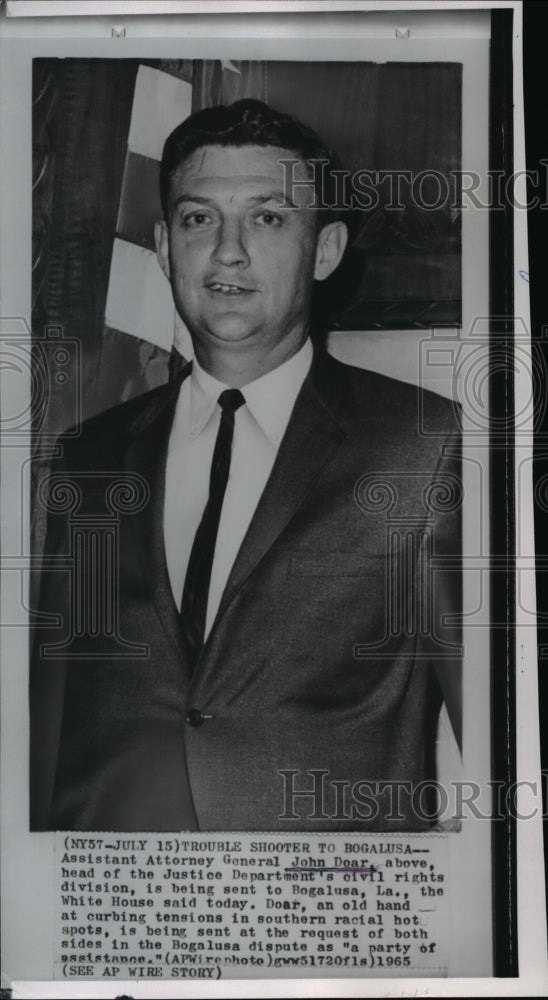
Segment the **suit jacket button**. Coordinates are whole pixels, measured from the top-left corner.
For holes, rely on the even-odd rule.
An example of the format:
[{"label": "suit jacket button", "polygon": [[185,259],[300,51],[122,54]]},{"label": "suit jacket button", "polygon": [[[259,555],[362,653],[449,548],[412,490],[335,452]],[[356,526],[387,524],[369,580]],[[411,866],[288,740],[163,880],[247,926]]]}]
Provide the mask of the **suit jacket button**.
[{"label": "suit jacket button", "polygon": [[187,714],[186,719],[188,724],[194,727],[198,727],[202,725],[205,721],[205,717],[199,710],[195,709],[190,709]]}]

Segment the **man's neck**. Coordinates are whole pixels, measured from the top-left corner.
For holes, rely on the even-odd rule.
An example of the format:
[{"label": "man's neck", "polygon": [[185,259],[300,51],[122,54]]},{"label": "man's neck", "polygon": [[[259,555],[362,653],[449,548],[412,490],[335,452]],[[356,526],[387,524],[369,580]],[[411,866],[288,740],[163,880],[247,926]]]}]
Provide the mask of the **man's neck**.
[{"label": "man's neck", "polygon": [[197,359],[201,367],[213,377],[223,384],[231,388],[241,388],[253,382],[277,368],[296,354],[309,337],[305,330],[300,340],[290,345],[278,345],[275,350],[267,354],[251,355],[232,350],[204,350],[201,344],[194,344]]}]

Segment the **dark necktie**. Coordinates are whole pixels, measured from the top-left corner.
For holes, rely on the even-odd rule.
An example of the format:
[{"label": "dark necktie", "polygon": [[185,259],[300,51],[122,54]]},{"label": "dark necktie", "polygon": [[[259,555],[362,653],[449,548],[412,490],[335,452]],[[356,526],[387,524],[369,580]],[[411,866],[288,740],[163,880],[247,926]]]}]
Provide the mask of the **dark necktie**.
[{"label": "dark necktie", "polygon": [[213,455],[210,475],[209,496],[203,515],[195,536],[188,564],[181,605],[181,620],[195,663],[200,654],[204,639],[210,579],[221,512],[229,474],[234,427],[235,411],[245,403],[245,398],[238,389],[229,389],[222,392],[218,400],[222,413]]}]

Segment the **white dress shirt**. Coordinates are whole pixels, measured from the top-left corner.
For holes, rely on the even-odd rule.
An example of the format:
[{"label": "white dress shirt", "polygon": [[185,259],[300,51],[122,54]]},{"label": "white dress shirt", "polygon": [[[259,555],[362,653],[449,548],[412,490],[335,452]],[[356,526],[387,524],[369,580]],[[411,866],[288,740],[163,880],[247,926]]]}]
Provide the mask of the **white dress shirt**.
[{"label": "white dress shirt", "polygon": [[[268,479],[298,394],[311,365],[313,351],[309,338],[296,354],[274,370],[241,388],[247,404],[236,411],[230,471],[219,525],[209,591],[205,636],[210,632],[232,566]],[[177,403],[168,448],[164,510],[164,537],[168,572],[175,602],[180,607],[185,577],[194,537],[208,499],[211,462],[221,414],[217,401],[222,391],[229,388],[208,374],[194,358],[191,374],[183,381]]]}]

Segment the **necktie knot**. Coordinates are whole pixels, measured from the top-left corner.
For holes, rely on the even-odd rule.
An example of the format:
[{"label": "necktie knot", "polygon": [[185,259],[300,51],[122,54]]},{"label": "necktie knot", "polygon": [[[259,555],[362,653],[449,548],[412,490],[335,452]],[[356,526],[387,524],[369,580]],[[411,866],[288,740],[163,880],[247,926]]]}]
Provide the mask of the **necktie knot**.
[{"label": "necktie knot", "polygon": [[227,389],[221,393],[218,400],[218,404],[224,413],[234,413],[243,405],[245,405],[245,398],[239,389]]}]

